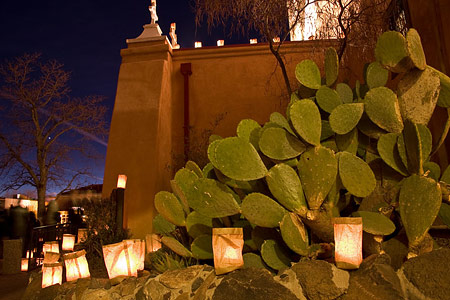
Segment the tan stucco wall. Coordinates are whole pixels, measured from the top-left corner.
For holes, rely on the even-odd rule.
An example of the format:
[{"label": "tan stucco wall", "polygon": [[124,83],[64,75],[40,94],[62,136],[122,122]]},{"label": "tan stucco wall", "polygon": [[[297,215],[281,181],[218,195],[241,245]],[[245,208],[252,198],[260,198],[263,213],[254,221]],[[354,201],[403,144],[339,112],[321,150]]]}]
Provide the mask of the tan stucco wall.
[{"label": "tan stucco wall", "polygon": [[[155,214],[153,203],[154,195],[161,190],[170,190],[170,180],[179,165],[183,152],[183,119],[184,79],[180,71],[180,63],[192,63],[192,74],[189,78],[189,87],[191,139],[191,146],[206,152],[199,137],[203,132],[214,127],[213,133],[225,136],[234,135],[238,123],[241,119],[251,118],[261,123],[268,121],[270,113],[277,111],[284,113],[289,98],[277,63],[266,44],[172,50],[165,39],[155,41],[129,44],[127,49],[122,50],[122,63],[120,68],[116,98],[110,130],[104,177],[103,196],[107,197],[115,187],[118,174],[126,174],[128,178],[125,196],[125,220],[133,235],[138,238],[142,238],[152,230],[152,219]],[[307,57],[314,60],[323,69],[323,50],[334,43],[325,41],[288,42],[283,50],[292,87],[297,87],[294,71],[296,64]],[[220,115],[224,116],[215,128],[212,124]]]}]

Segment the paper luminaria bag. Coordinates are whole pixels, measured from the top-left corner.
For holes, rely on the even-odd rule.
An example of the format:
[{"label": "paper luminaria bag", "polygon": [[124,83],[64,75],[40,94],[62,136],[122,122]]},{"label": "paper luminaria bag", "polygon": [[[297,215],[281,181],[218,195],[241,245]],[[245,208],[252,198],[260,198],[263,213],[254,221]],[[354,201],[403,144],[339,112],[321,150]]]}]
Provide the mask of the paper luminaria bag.
[{"label": "paper luminaria bag", "polygon": [[212,244],[214,257],[214,263],[215,271],[217,275],[223,274],[241,268],[244,264],[242,255],[242,251],[244,243],[243,238],[243,228],[213,228]]},{"label": "paper luminaria bag", "polygon": [[145,243],[143,240],[137,239],[132,239],[128,240],[124,240],[123,242],[127,243],[129,249],[133,249],[130,252],[130,257],[133,264],[135,264],[138,271],[144,269],[145,253]]},{"label": "paper luminaria bag", "polygon": [[59,245],[58,241],[48,241],[50,242],[45,242],[43,245],[43,251],[45,255],[45,252],[52,252],[59,253]]},{"label": "paper luminaria bag", "polygon": [[62,274],[63,268],[62,263],[54,263],[52,264],[43,264],[42,271],[42,288],[57,284],[62,284]]},{"label": "paper luminaria bag", "polygon": [[146,243],[146,253],[155,252],[161,248],[161,239],[159,235],[157,234],[147,234],[146,237],[145,241]]},{"label": "paper luminaria bag", "polygon": [[62,250],[67,251],[73,251],[76,236],[71,234],[63,234],[62,245]]},{"label": "paper luminaria bag", "polygon": [[66,272],[66,280],[71,281],[76,280],[80,278],[85,278],[90,277],[90,274],[87,260],[85,255],[86,251],[84,250],[79,251],[63,255]]},{"label": "paper luminaria bag", "polygon": [[333,218],[335,246],[335,260],[337,268],[346,269],[357,269],[362,261],[362,238],[363,234],[362,219],[361,217],[344,217],[340,218]]},{"label": "paper luminaria bag", "polygon": [[119,243],[103,246],[103,254],[105,263],[108,273],[110,279],[120,276],[133,276],[137,277],[137,271],[144,268],[145,248],[145,243],[141,240],[125,240]]}]

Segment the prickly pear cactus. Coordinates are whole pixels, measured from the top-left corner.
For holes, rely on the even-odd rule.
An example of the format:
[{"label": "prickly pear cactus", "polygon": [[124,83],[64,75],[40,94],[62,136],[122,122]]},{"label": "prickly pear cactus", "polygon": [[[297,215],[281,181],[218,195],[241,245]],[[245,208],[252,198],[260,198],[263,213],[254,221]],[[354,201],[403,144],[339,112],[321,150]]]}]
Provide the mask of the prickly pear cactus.
[{"label": "prickly pear cactus", "polygon": [[[450,227],[450,206],[442,202],[442,198],[449,199],[450,167],[441,174],[440,166],[430,160],[433,145],[445,138],[446,126],[442,137],[433,137],[427,126],[436,106],[450,107],[450,77],[427,66],[417,31],[411,29],[405,37],[396,32],[386,32],[380,36],[375,50],[376,62],[367,65],[364,75],[365,83],[356,82],[354,87],[337,81],[339,67],[335,50],[330,48],[325,51],[325,78],[321,78],[319,67],[311,60],[304,60],[297,65],[295,75],[301,84],[292,94],[284,116],[278,112],[272,113],[264,125],[249,118],[239,122],[234,138],[211,135],[207,151],[209,163],[201,169],[195,162],[188,161],[171,182],[172,192],[160,192],[155,197],[155,206],[159,213],[153,220],[153,230],[163,236],[162,243],[180,256],[189,257],[208,262],[213,256],[211,237],[214,227],[238,227],[244,230],[244,267],[266,268],[270,271],[283,269],[302,256],[313,258],[330,255],[333,239],[332,217],[352,215],[362,217],[365,234],[371,237],[397,234],[404,226],[409,242],[409,252],[417,254],[422,242],[431,238],[427,233],[437,215]],[[388,81],[392,72],[401,72],[400,80]],[[393,223],[388,216],[394,218],[400,214],[400,222]],[[370,243],[364,243],[366,253],[371,253]],[[315,241],[321,244],[311,244],[310,237]],[[357,206],[362,210],[354,211]]]}]

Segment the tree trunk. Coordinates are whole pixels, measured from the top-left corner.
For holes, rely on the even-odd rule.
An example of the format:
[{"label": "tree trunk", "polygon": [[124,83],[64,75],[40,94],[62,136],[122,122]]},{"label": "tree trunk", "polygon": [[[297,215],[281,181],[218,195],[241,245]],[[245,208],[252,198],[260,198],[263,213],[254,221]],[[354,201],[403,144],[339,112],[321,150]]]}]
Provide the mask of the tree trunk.
[{"label": "tree trunk", "polygon": [[37,216],[41,223],[42,225],[43,223],[43,222],[45,214],[45,202],[46,190],[46,186],[39,186],[38,188],[37,186],[38,204],[38,216]]}]

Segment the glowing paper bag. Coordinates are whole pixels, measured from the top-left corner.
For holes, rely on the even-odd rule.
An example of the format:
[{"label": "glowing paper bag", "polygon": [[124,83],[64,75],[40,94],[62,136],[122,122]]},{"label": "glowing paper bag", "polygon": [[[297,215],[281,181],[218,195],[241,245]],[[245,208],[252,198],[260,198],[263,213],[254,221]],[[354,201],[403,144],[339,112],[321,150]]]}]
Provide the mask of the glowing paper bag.
[{"label": "glowing paper bag", "polygon": [[120,276],[133,276],[137,277],[137,265],[134,260],[133,261],[130,254],[133,250],[133,243],[129,243],[124,241],[119,243],[107,245],[103,246],[103,252],[104,260],[108,273],[110,279]]},{"label": "glowing paper bag", "polygon": [[71,281],[76,280],[80,278],[85,278],[90,277],[89,267],[85,256],[86,252],[85,250],[79,251],[63,255],[66,271],[66,280]]},{"label": "glowing paper bag", "polygon": [[346,269],[357,269],[362,261],[362,238],[363,234],[362,219],[361,217],[345,217],[341,218],[333,218],[335,246],[335,260],[337,268]]},{"label": "glowing paper bag", "polygon": [[62,274],[63,268],[62,263],[55,263],[53,264],[43,264],[42,271],[42,288],[57,284],[62,284]]},{"label": "glowing paper bag", "polygon": [[155,252],[161,248],[161,239],[159,235],[157,234],[147,234],[146,237],[146,253]]},{"label": "glowing paper bag", "polygon": [[242,251],[244,243],[243,238],[243,228],[213,228],[212,246],[213,246],[214,261],[215,271],[217,275],[223,274],[237,269],[243,266],[244,263],[242,255]]},{"label": "glowing paper bag", "polygon": [[45,242],[43,246],[43,249],[44,255],[46,251],[51,252],[59,253],[59,245],[58,241],[48,241],[50,242]]},{"label": "glowing paper bag", "polygon": [[65,251],[73,251],[76,236],[71,234],[63,234],[62,245],[62,250]]}]

